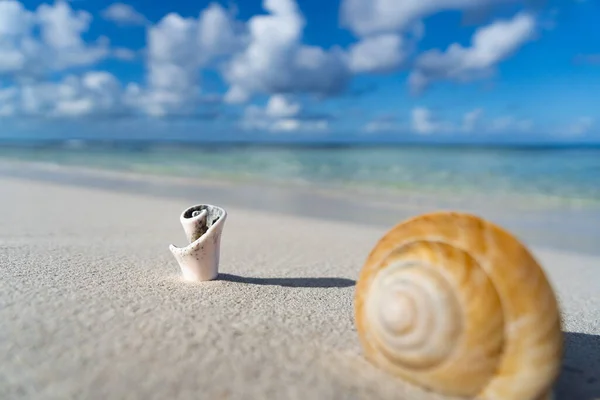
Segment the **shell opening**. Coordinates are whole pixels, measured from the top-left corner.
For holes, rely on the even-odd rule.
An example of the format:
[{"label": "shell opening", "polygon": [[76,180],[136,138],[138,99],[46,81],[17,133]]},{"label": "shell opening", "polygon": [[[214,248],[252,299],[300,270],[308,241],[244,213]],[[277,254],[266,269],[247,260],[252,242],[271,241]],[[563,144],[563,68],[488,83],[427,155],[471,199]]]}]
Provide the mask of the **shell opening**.
[{"label": "shell opening", "polygon": [[201,237],[223,216],[223,212],[220,208],[204,204],[203,204],[190,207],[183,212],[183,218],[188,219],[195,220],[195,225],[190,238],[190,243],[192,243]]}]

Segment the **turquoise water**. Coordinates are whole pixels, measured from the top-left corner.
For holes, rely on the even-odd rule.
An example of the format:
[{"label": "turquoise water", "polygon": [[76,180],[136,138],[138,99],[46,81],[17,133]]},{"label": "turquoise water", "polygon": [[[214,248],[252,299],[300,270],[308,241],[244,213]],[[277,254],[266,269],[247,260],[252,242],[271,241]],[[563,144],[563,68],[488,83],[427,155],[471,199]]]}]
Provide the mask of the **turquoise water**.
[{"label": "turquoise water", "polygon": [[205,146],[188,144],[170,145],[155,143],[103,143],[66,142],[23,146],[0,144],[0,160],[34,161],[61,165],[78,166],[152,174],[214,179],[219,178],[237,180],[306,185],[345,186],[365,188],[385,188],[398,191],[409,190],[462,193],[515,194],[540,198],[551,198],[568,203],[600,203],[600,148],[467,147],[417,146],[364,147]]}]

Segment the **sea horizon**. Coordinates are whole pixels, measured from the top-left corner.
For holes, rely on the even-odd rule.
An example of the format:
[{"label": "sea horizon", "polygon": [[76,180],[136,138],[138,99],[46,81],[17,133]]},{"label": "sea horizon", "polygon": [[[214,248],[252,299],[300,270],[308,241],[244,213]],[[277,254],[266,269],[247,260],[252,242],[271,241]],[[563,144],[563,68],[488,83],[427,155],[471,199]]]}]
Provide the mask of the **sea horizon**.
[{"label": "sea horizon", "polygon": [[367,138],[355,137],[337,139],[328,137],[306,139],[279,137],[245,139],[240,137],[223,139],[219,138],[169,137],[148,138],[142,137],[92,137],[61,136],[57,137],[0,137],[0,148],[9,146],[24,147],[46,146],[111,145],[124,146],[128,144],[134,144],[150,146],[158,144],[163,145],[188,145],[201,147],[208,145],[222,147],[290,147],[295,148],[364,147],[368,148],[389,147],[426,147],[433,148],[438,147],[451,149],[464,148],[525,149],[600,149],[600,141],[570,141],[562,140],[550,141],[504,139],[486,140],[482,138],[462,140],[456,138],[449,140],[426,138],[421,140],[414,138],[409,139],[375,140]]}]

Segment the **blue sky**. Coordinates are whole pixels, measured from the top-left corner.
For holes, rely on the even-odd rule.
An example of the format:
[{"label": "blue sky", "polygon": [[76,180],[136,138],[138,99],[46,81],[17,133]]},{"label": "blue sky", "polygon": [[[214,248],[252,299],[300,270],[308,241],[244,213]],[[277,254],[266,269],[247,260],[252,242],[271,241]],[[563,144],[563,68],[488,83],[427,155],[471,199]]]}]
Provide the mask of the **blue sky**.
[{"label": "blue sky", "polygon": [[295,0],[195,1],[132,1],[125,3],[86,0],[49,2],[0,0],[0,137],[88,137],[230,139],[336,140],[529,141],[600,141],[600,23],[600,3],[592,0],[343,0],[339,1]]}]

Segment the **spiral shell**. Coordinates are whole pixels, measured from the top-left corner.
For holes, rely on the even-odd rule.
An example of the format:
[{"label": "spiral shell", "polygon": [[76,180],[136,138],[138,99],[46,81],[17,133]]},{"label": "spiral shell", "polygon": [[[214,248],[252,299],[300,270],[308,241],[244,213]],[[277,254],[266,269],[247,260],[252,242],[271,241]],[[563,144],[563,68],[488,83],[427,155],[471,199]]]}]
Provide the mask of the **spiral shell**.
[{"label": "spiral shell", "polygon": [[376,245],[368,256],[357,282],[355,297],[355,322],[365,357],[376,366],[412,383],[444,395],[490,400],[538,400],[550,395],[553,383],[559,372],[563,349],[560,313],[556,297],[542,269],[524,245],[503,229],[474,215],[455,212],[436,212],[415,217],[396,225]]}]

